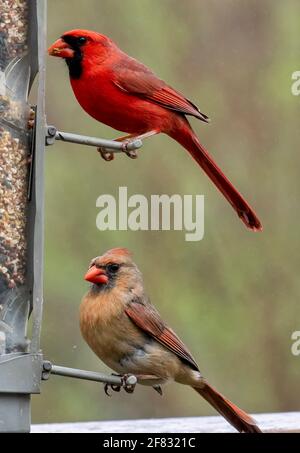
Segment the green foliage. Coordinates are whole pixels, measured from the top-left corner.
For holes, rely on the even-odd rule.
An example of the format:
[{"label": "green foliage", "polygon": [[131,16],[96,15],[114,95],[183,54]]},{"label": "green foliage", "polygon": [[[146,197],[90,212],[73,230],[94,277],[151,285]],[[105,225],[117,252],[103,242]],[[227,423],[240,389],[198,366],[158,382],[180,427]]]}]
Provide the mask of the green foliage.
[{"label": "green foliage", "polygon": [[[54,363],[108,372],[81,339],[78,324],[78,305],[88,285],[82,279],[90,258],[114,246],[126,246],[134,251],[135,259],[143,272],[149,295],[165,317],[188,345],[208,379],[236,403],[253,412],[299,409],[298,372],[300,359],[290,354],[291,333],[299,328],[299,254],[295,248],[299,238],[299,149],[298,116],[300,99],[291,95],[291,73],[300,69],[298,37],[299,1],[231,0],[201,2],[197,0],[106,0],[66,1],[50,0],[49,5],[49,44],[69,28],[92,28],[110,36],[128,52],[152,67],[162,77],[197,103],[214,121],[208,126],[192,121],[201,139],[225,171],[257,209],[264,225],[264,233],[256,234],[247,231],[205,176],[177,144],[166,137],[155,137],[146,143],[136,162],[119,155],[113,163],[104,163],[93,149],[57,143],[53,149],[47,150],[45,307],[43,333],[43,351]],[[200,415],[214,412],[187,387],[171,385],[166,388],[164,398],[160,398],[152,389],[138,388],[134,395],[120,394],[107,398],[99,384],[76,382],[54,376],[44,385],[42,396],[34,399],[33,422],[51,422],[100,419]],[[206,196],[206,232],[201,243],[185,243],[182,232],[99,232],[96,228],[96,198],[103,193],[115,194],[120,185],[128,185],[130,193],[198,193]],[[87,116],[77,104],[71,91],[65,66],[61,60],[48,58],[47,121],[64,130],[112,138],[118,135]]]}]

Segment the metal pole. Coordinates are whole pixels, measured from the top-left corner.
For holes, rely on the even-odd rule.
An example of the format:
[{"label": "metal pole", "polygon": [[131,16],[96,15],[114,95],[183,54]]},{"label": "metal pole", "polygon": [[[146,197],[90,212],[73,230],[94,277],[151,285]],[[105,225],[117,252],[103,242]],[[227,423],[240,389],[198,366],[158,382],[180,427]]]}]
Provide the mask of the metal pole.
[{"label": "metal pole", "polygon": [[[65,367],[54,365],[51,362],[45,361],[43,365],[43,379],[46,380],[49,378],[50,374],[60,376],[92,381],[107,384],[119,386],[124,386],[124,380],[119,376],[112,375],[108,376],[101,373],[88,371],[84,370]],[[137,382],[137,378],[133,375],[131,375],[126,378],[126,385],[134,386]]]},{"label": "metal pole", "polygon": [[124,143],[112,140],[110,140],[94,137],[60,131],[57,131],[54,126],[46,126],[46,145],[51,145],[57,140],[63,141],[75,144],[79,144],[93,147],[104,148],[111,151],[117,152],[121,152],[135,150],[141,148],[143,144],[142,140],[138,139],[133,139],[130,141]]}]

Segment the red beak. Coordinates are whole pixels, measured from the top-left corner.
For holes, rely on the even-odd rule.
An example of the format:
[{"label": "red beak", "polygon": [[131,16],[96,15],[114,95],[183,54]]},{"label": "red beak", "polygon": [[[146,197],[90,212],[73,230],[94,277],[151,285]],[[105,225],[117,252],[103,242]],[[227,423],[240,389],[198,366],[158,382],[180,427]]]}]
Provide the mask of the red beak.
[{"label": "red beak", "polygon": [[53,44],[49,47],[48,51],[49,55],[64,58],[73,58],[74,56],[74,51],[64,40],[60,38]]},{"label": "red beak", "polygon": [[97,268],[94,264],[88,271],[85,276],[84,279],[92,283],[99,284],[106,284],[108,281],[108,277],[103,269],[99,268]]}]

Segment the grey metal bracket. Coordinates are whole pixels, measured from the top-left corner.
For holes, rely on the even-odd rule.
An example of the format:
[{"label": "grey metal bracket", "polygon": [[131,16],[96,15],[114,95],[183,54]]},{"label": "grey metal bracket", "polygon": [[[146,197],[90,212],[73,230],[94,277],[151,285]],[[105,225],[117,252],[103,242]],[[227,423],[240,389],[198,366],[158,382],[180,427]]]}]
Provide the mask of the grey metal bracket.
[{"label": "grey metal bracket", "polygon": [[0,356],[1,393],[1,395],[6,394],[36,394],[40,393],[40,384],[43,362],[42,355],[38,353],[27,353],[23,354],[17,353],[11,353]]},{"label": "grey metal bracket", "polygon": [[119,153],[137,150],[142,147],[143,143],[141,139],[134,139],[131,141],[125,142],[121,142],[88,136],[59,131],[53,126],[46,125],[46,147],[54,144],[56,140],[58,140],[76,144],[78,144],[100,148],[105,149],[113,153]]},{"label": "grey metal bracket", "polygon": [[110,375],[106,375],[101,373],[88,371],[84,370],[65,367],[53,365],[50,361],[44,361],[43,363],[42,380],[48,380],[51,374],[54,375],[67,377],[98,382],[118,387],[122,387],[126,390],[132,392],[137,384],[137,378],[133,375],[127,375],[125,379],[120,376]]},{"label": "grey metal bracket", "polygon": [[42,365],[42,357],[38,354],[28,354],[13,353],[0,356],[0,371],[1,381],[0,404],[0,433],[6,432],[13,433],[28,432],[30,429],[30,401],[32,392],[36,394],[40,392],[40,380]]}]

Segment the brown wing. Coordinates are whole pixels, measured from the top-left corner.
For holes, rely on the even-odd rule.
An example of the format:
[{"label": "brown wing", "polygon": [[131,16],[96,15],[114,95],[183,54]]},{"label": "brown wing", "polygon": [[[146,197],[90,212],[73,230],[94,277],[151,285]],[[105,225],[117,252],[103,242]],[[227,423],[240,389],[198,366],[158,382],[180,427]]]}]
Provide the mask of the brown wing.
[{"label": "brown wing", "polygon": [[208,122],[209,120],[208,116],[200,112],[197,106],[187,99],[180,93],[173,89],[160,79],[148,68],[134,59],[128,57],[121,61],[115,69],[115,78],[114,82],[121,90],[148,100],[152,102],[160,105],[170,110],[173,110],[183,114],[194,116],[203,121]]},{"label": "brown wing", "polygon": [[194,369],[198,371],[198,366],[194,359],[186,347],[172,329],[165,325],[156,309],[149,303],[145,304],[137,300],[133,301],[126,307],[125,311],[128,316],[137,326],[175,354],[181,359],[189,364]]}]

